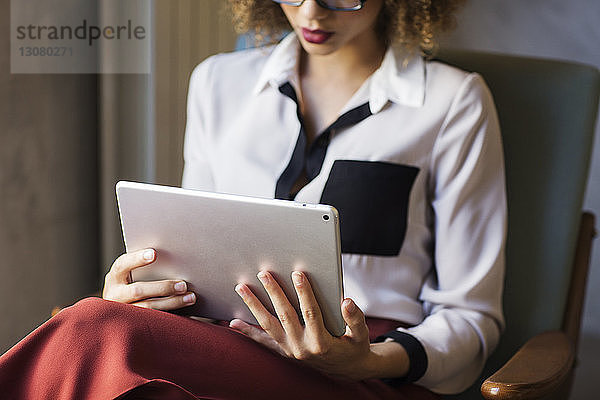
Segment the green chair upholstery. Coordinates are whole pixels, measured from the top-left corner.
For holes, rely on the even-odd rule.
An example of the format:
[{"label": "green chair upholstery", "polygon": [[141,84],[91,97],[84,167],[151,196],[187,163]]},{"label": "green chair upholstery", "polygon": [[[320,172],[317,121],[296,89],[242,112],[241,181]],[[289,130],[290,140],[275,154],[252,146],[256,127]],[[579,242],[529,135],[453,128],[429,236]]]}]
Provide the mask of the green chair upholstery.
[{"label": "green chair upholstery", "polygon": [[[438,56],[441,60],[469,71],[476,71],[484,77],[495,99],[501,126],[505,152],[507,179],[508,213],[507,265],[504,300],[506,328],[498,348],[487,364],[483,376],[488,376],[502,365],[529,339],[545,331],[562,331],[566,310],[590,160],[600,88],[600,75],[595,67],[563,62],[503,55],[455,51],[445,51]],[[456,399],[480,398],[479,383]],[[580,320],[577,314],[573,344],[575,350]],[[587,270],[583,274],[584,282]]]}]

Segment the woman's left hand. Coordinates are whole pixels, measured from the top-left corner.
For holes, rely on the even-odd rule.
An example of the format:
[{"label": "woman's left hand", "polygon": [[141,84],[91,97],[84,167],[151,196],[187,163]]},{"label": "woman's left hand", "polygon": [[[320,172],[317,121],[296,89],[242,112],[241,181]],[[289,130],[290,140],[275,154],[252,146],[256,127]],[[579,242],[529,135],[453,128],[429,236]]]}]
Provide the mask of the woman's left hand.
[{"label": "woman's left hand", "polygon": [[296,312],[280,286],[269,272],[260,272],[258,276],[273,304],[277,317],[272,315],[246,285],[238,284],[235,289],[258,321],[262,329],[237,319],[231,321],[230,326],[244,333],[256,341],[276,351],[285,356],[303,361],[315,368],[330,375],[353,380],[360,380],[372,377],[371,362],[374,355],[370,349],[369,334],[364,315],[351,299],[345,299],[341,304],[342,315],[347,325],[345,334],[340,337],[334,337],[325,328],[321,312],[309,282],[302,272],[293,272],[292,278],[305,324],[301,323]]}]

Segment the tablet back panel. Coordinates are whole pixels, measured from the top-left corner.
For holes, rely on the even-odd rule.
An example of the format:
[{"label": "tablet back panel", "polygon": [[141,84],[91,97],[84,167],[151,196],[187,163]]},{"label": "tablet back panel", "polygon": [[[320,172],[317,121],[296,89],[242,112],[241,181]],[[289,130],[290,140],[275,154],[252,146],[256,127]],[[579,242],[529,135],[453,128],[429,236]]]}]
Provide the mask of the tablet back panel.
[{"label": "tablet back panel", "polygon": [[125,245],[128,252],[153,247],[157,252],[156,263],[132,271],[132,281],[171,279],[183,279],[197,296],[196,304],[181,310],[183,314],[225,320],[237,318],[256,324],[255,319],[234,290],[237,283],[246,283],[268,308],[273,312],[270,300],[255,275],[261,270],[269,270],[282,287],[297,311],[299,307],[297,297],[291,281],[291,271],[298,270],[306,273],[321,307],[327,329],[335,336],[343,335],[345,327],[340,310],[340,303],[343,298],[338,212],[330,206],[221,194],[130,182],[118,182],[117,195]]}]

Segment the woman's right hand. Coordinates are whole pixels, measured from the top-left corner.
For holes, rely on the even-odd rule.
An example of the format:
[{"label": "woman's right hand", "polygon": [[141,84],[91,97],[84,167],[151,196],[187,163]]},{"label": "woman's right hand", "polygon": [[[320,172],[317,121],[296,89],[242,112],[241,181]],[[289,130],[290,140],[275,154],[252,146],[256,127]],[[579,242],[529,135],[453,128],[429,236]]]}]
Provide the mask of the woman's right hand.
[{"label": "woman's right hand", "polygon": [[142,282],[130,282],[130,271],[151,264],[156,260],[156,251],[151,248],[130,253],[123,254],[115,260],[106,276],[102,297],[107,300],[133,304],[142,307],[160,310],[173,310],[194,304],[196,300],[195,294],[188,291],[186,281],[169,280]]}]

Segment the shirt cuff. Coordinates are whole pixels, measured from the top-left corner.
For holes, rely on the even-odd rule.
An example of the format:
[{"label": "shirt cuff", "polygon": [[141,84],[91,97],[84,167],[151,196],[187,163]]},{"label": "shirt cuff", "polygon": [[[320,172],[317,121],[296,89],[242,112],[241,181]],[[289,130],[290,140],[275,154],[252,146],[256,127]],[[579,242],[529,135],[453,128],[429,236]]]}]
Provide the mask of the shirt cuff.
[{"label": "shirt cuff", "polygon": [[393,330],[386,333],[378,337],[374,341],[375,343],[382,342],[389,338],[403,346],[408,355],[409,361],[409,370],[406,376],[397,378],[381,379],[386,383],[392,386],[396,386],[417,381],[424,375],[427,369],[428,363],[427,355],[424,346],[413,336],[405,332]]}]

